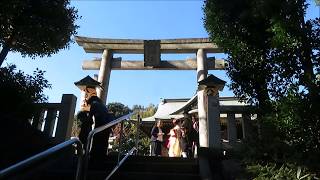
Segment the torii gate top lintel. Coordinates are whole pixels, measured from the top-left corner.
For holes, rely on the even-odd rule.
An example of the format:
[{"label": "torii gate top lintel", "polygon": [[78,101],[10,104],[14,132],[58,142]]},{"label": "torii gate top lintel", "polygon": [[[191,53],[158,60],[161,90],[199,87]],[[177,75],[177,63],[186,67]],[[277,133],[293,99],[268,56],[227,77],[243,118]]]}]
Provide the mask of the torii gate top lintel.
[{"label": "torii gate top lintel", "polygon": [[199,48],[204,49],[209,53],[222,53],[221,49],[210,41],[209,38],[193,38],[171,39],[152,40],[132,39],[120,39],[98,38],[92,38],[88,37],[76,36],[75,39],[79,46],[82,46],[87,53],[102,53],[104,49],[112,49],[114,53],[143,53],[144,49],[145,43],[150,41],[157,42],[160,44],[161,53],[196,53]]},{"label": "torii gate top lintel", "polygon": [[209,38],[185,38],[167,39],[123,39],[105,38],[95,38],[80,36],[75,36],[77,42],[80,43],[125,43],[138,43],[136,44],[142,43],[146,40],[160,40],[162,44],[163,43],[198,43],[205,42],[203,43],[210,42]]},{"label": "torii gate top lintel", "polygon": [[[197,53],[199,49],[203,49],[207,53],[222,53],[221,49],[207,38],[194,38],[172,39],[151,40],[131,39],[117,39],[99,38],[95,38],[76,36],[75,39],[79,46],[82,46],[87,53],[103,53],[105,50],[109,50],[109,56],[114,53],[123,54],[144,54],[144,60],[136,61],[130,60],[126,61],[122,61],[121,58],[111,58],[110,65],[112,70],[197,70],[197,65],[196,58],[191,58],[183,60],[161,60],[161,53]],[[208,70],[223,69],[226,67],[223,59],[217,59],[213,58],[207,58],[207,66]],[[83,62],[83,70],[96,70],[100,69],[101,59],[96,59],[92,60],[87,60]]]}]

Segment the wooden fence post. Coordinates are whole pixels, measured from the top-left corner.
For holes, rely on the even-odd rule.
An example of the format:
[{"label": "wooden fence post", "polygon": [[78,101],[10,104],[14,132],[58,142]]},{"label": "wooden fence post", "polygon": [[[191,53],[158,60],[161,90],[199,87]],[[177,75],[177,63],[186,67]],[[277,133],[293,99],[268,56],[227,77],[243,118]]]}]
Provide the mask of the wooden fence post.
[{"label": "wooden fence post", "polygon": [[56,130],[55,137],[57,143],[63,142],[70,139],[71,135],[74,117],[75,110],[76,104],[76,96],[72,94],[63,94],[61,102],[61,106],[59,114],[59,118],[57,124]]}]

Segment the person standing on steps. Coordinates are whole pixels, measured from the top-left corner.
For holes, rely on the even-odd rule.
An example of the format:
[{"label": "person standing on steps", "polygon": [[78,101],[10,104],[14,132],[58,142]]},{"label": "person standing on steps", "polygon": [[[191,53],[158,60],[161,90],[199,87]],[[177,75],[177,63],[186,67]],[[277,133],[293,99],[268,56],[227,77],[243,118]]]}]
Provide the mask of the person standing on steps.
[{"label": "person standing on steps", "polygon": [[190,140],[192,143],[192,154],[194,158],[198,157],[197,152],[199,145],[199,122],[197,118],[193,115],[192,118],[192,125],[193,123],[192,128],[190,134]]},{"label": "person standing on steps", "polygon": [[[87,102],[90,106],[89,116],[94,120],[94,129],[95,129],[108,123],[112,121],[113,120],[109,113],[108,112],[106,105],[102,103],[101,99],[96,96],[91,96],[87,101]],[[106,156],[108,148],[108,143],[110,131],[110,129],[108,128],[98,133],[94,136],[92,145],[91,154],[91,158],[97,160],[103,159]]]},{"label": "person standing on steps", "polygon": [[179,119],[175,119],[172,121],[174,126],[170,131],[169,134],[170,135],[169,140],[169,149],[168,153],[169,157],[181,157],[181,148],[180,144],[181,134],[181,121]]},{"label": "person standing on steps", "polygon": [[180,142],[181,152],[182,152],[181,154],[183,158],[187,158],[188,156],[188,144],[187,129],[184,123],[182,123],[181,130],[181,135]]},{"label": "person standing on steps", "polygon": [[151,131],[151,156],[161,156],[162,145],[163,141],[163,136],[164,134],[161,128],[162,128],[162,122],[159,120],[157,120]]}]

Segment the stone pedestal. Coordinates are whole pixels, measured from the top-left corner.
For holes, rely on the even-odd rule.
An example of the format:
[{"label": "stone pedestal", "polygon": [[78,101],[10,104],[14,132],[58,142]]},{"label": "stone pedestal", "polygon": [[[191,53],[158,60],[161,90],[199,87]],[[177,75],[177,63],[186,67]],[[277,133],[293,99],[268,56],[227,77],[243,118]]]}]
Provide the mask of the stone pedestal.
[{"label": "stone pedestal", "polygon": [[[220,119],[219,100],[219,96],[217,92],[215,92],[211,89],[207,89],[207,91],[208,107],[207,115],[208,121],[209,141],[209,147],[216,148],[221,148],[221,130]],[[216,93],[215,95],[213,94]]]}]

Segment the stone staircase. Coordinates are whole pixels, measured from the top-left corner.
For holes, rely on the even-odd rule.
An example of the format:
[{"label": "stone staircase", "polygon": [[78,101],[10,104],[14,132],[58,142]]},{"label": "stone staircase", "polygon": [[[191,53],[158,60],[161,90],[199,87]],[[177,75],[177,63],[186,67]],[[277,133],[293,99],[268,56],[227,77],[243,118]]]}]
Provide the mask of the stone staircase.
[{"label": "stone staircase", "polygon": [[[154,180],[175,180],[179,179],[186,180],[200,180],[199,169],[199,164],[197,159],[190,159],[176,158],[162,157],[140,156],[130,156],[118,170],[111,178],[111,180]],[[87,180],[104,180],[111,171],[117,164],[117,156],[109,156],[104,159],[98,162],[90,162],[87,176]],[[74,170],[76,168],[64,168],[63,170],[59,170],[59,168],[53,168],[42,173],[41,177],[39,179],[53,180],[54,179],[74,179],[75,175]],[[56,165],[58,167],[60,163]]]},{"label": "stone staircase", "polygon": [[127,163],[123,164],[123,167],[120,168],[118,173],[114,175],[113,180],[128,179],[151,180],[149,179],[156,180],[175,180],[179,179],[188,180],[195,180],[199,179],[200,180],[198,163],[196,159],[169,158],[167,157],[150,157],[134,156],[130,156]]}]

